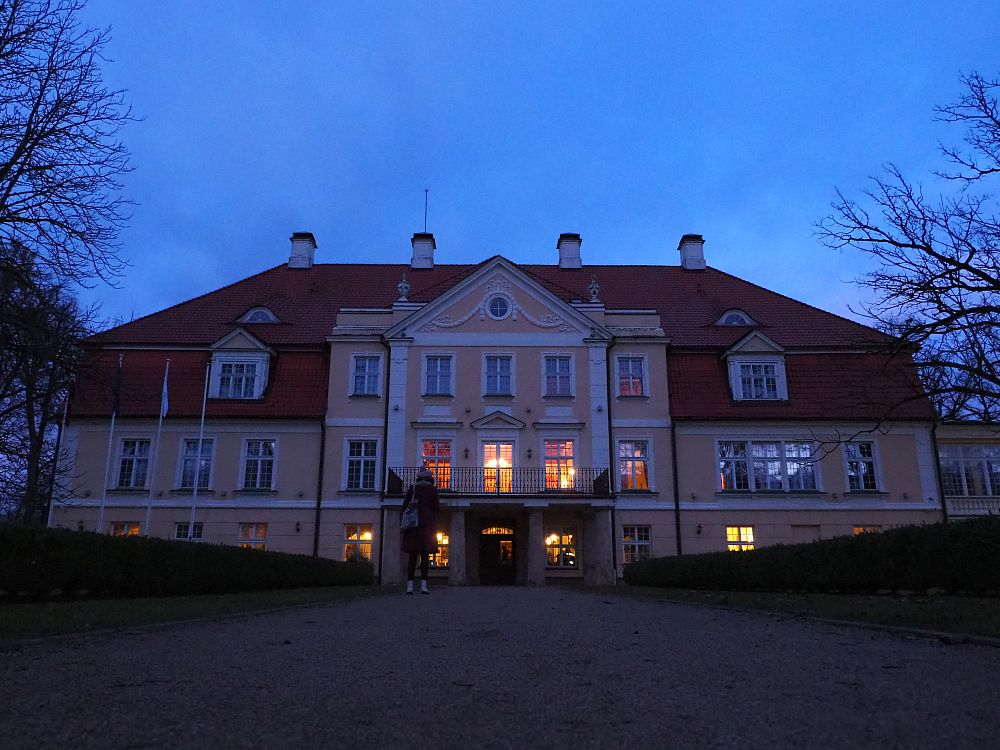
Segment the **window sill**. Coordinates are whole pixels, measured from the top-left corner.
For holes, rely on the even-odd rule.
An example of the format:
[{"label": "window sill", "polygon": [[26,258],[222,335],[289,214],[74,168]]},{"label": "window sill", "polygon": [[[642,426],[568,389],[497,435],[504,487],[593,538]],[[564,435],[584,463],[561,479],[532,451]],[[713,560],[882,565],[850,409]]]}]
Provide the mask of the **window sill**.
[{"label": "window sill", "polygon": [[745,399],[733,398],[731,402],[735,405],[758,406],[764,405],[783,404],[788,403],[789,399],[787,398],[763,399]]},{"label": "window sill", "polygon": [[[186,496],[195,494],[193,488],[174,488],[169,491],[172,496]],[[216,494],[215,489],[203,488],[198,488],[198,495],[212,495]]]},{"label": "window sill", "polygon": [[451,399],[455,398],[454,394],[448,393],[423,393],[420,398],[430,398]]},{"label": "window sill", "polygon": [[253,495],[274,495],[278,494],[277,490],[266,488],[254,489],[256,488],[241,488],[232,491],[234,494]]},{"label": "window sill", "polygon": [[575,399],[575,394],[544,394],[542,399],[550,400],[548,399],[557,400],[571,400]]},{"label": "window sill", "polygon": [[890,493],[885,491],[875,490],[853,490],[843,493],[843,497],[888,497]]},{"label": "window sill", "polygon": [[143,486],[136,486],[132,487],[126,486],[118,486],[120,487],[108,488],[107,490],[108,494],[125,494],[148,493],[150,488]]},{"label": "window sill", "polygon": [[790,491],[768,490],[761,491],[739,490],[733,490],[727,491],[723,490],[715,493],[715,497],[722,498],[822,498],[829,496],[829,493],[817,490],[798,490]]},{"label": "window sill", "polygon": [[381,398],[381,394],[377,393],[352,393],[348,398],[355,399],[372,399],[372,400]]},{"label": "window sill", "polygon": [[512,399],[516,396],[511,393],[486,393],[481,395],[485,399]]},{"label": "window sill", "polygon": [[360,488],[356,489],[346,488],[341,488],[338,492],[338,494],[345,495],[345,494],[352,495],[369,495],[376,496],[380,493],[378,489],[370,488]]},{"label": "window sill", "polygon": [[619,490],[617,495],[624,496],[634,497],[637,496],[654,496],[659,494],[658,491],[645,489],[627,489],[623,490]]},{"label": "window sill", "polygon": [[259,396],[246,398],[234,397],[227,397],[213,396],[209,395],[208,400],[215,402],[242,403],[249,402],[263,402],[263,395]]},{"label": "window sill", "polygon": [[649,400],[650,397],[647,395],[618,395],[615,399],[622,401],[638,401]]}]

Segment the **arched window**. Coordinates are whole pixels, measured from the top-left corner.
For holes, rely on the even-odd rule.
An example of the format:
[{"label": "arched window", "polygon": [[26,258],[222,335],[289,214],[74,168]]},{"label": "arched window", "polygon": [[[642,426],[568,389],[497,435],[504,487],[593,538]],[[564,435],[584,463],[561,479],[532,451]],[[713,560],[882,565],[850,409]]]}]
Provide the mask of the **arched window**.
[{"label": "arched window", "polygon": [[716,325],[731,326],[750,326],[755,325],[755,321],[750,316],[740,309],[730,309],[723,314],[720,319],[716,321]]},{"label": "arched window", "polygon": [[240,322],[247,323],[276,323],[280,321],[270,310],[265,307],[256,307],[247,312],[240,320]]}]

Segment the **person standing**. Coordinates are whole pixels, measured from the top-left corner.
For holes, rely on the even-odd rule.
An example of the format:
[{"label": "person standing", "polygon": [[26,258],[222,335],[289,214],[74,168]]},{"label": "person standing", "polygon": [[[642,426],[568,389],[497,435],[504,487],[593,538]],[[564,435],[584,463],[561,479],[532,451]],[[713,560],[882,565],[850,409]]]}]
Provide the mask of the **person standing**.
[{"label": "person standing", "polygon": [[402,508],[404,513],[411,502],[417,502],[418,522],[416,527],[403,530],[401,534],[401,550],[408,553],[406,594],[413,594],[414,578],[418,556],[420,556],[421,584],[421,594],[429,594],[428,579],[430,556],[437,552],[436,517],[440,506],[438,490],[434,485],[434,475],[429,469],[423,468],[416,474],[416,483],[408,489]]}]

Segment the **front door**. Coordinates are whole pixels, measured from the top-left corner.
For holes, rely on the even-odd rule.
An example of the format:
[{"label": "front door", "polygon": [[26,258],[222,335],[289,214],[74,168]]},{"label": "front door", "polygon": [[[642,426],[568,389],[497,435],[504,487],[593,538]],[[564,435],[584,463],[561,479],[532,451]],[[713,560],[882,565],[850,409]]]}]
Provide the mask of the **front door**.
[{"label": "front door", "polygon": [[481,531],[479,550],[480,582],[484,585],[512,585],[515,581],[515,539],[513,523],[507,521],[499,522],[490,521],[484,524]]}]

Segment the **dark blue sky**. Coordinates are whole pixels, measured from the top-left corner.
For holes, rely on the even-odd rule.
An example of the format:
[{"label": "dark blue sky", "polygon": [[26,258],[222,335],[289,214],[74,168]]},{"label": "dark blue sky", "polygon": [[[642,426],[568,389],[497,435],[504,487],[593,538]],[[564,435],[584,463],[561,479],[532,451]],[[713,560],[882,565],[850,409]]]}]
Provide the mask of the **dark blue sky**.
[{"label": "dark blue sky", "polygon": [[677,264],[676,241],[686,231],[705,234],[708,264],[842,315],[860,294],[849,282],[863,268],[859,255],[826,250],[814,237],[812,223],[827,213],[836,186],[853,194],[890,159],[935,191],[936,143],[961,135],[932,119],[932,107],[958,98],[960,70],[1000,76],[1000,2],[759,2],[521,2],[185,2],[150,4],[124,0],[90,0],[86,21],[113,27],[104,74],[111,85],[127,89],[139,121],[124,132],[136,170],[126,177],[127,195],[136,202],[130,228],[122,234],[123,254],[132,264],[116,290],[103,285],[82,294],[116,319],[144,315],[286,261],[291,231],[310,230],[318,237],[318,262],[408,262],[410,234],[422,230],[424,187],[431,188],[428,230],[436,233],[438,262],[476,262],[496,252],[520,262],[555,262],[558,233],[581,232],[584,262]]}]

